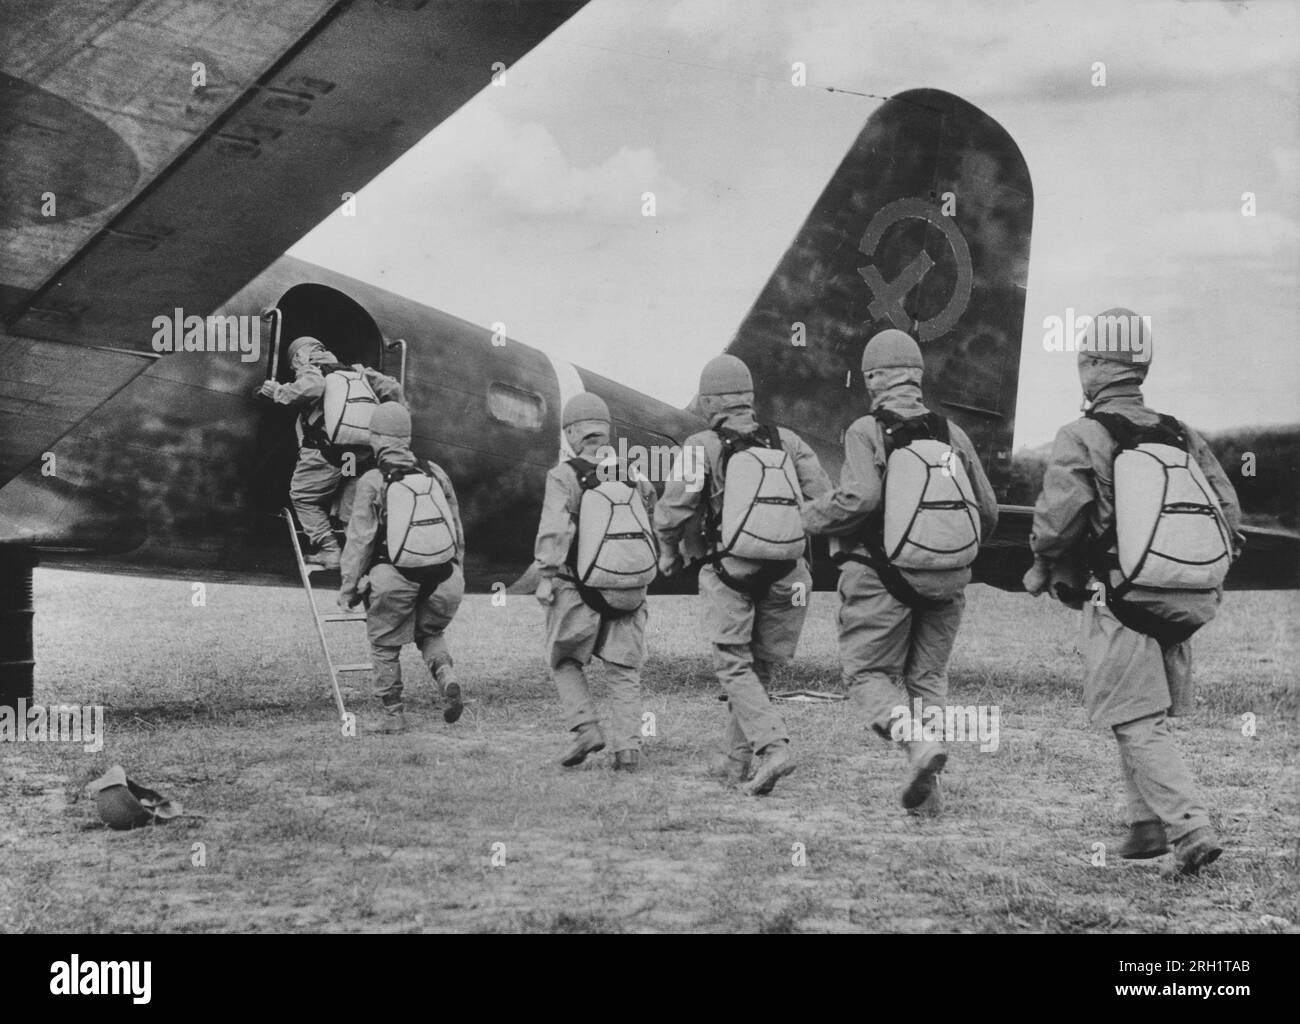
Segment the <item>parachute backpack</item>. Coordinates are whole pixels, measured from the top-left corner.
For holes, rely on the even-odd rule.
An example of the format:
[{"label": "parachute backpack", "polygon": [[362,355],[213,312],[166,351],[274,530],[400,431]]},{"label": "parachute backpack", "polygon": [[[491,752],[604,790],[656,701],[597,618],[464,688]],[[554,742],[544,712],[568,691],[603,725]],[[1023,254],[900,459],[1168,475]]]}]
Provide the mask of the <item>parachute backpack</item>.
[{"label": "parachute backpack", "polygon": [[887,456],[884,484],[881,548],[887,563],[899,569],[930,571],[959,569],[970,566],[978,554],[981,532],[978,509],[964,465],[951,446],[948,421],[932,412],[909,420],[883,409],[872,414],[882,427]]},{"label": "parachute backpack", "polygon": [[575,473],[582,490],[576,521],[577,531],[569,554],[569,562],[581,595],[588,604],[602,613],[618,615],[636,610],[643,602],[641,591],[653,581],[657,573],[658,548],[646,509],[638,489],[621,478],[602,480],[597,466],[585,459],[575,458],[566,462]]},{"label": "parachute backpack", "polygon": [[326,443],[337,446],[364,445],[369,444],[369,425],[371,417],[380,402],[363,372],[343,367],[326,370],[321,427]]},{"label": "parachute backpack", "polygon": [[[1087,416],[1102,425],[1119,447],[1114,460],[1115,525],[1096,541],[1098,555],[1108,563],[1103,568],[1118,568],[1122,577],[1111,596],[1121,598],[1133,587],[1175,591],[1213,591],[1221,587],[1231,562],[1231,541],[1219,500],[1189,449],[1185,428],[1174,418],[1160,414],[1158,424],[1142,427],[1117,414],[1089,412]],[[1117,548],[1117,559],[1108,555],[1112,544]]]},{"label": "parachute backpack", "polygon": [[721,517],[714,527],[715,555],[769,562],[790,562],[802,557],[806,542],[799,501],[801,489],[790,454],[783,449],[779,434],[774,428],[762,427],[748,437],[726,427],[716,431],[723,444],[721,461],[724,483]]},{"label": "parachute backpack", "polygon": [[404,467],[384,473],[385,491],[386,547],[389,561],[398,570],[417,570],[446,565],[454,559],[456,551],[454,520],[445,492],[440,484],[432,475],[417,467]]}]

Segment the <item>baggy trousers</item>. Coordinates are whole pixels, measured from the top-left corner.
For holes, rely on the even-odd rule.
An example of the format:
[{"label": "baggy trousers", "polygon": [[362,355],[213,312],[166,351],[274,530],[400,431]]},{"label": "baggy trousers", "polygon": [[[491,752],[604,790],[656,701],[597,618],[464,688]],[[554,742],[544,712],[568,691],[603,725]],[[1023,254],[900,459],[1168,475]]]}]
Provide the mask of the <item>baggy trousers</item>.
[{"label": "baggy trousers", "polygon": [[554,579],[554,600],[546,609],[546,620],[549,666],[562,706],[566,728],[571,731],[598,721],[584,670],[594,656],[605,662],[611,709],[611,750],[639,750],[642,707],[639,675],[645,659],[645,634],[649,608],[644,602],[635,612],[616,618],[603,618],[583,601],[576,587],[566,580]]},{"label": "baggy trousers", "polygon": [[297,463],[290,481],[290,499],[303,530],[316,546],[333,535],[329,512],[337,493],[339,501],[339,517],[345,524],[350,519],[357,478],[355,475],[345,475],[340,467],[332,465],[319,450],[305,447],[300,449]]},{"label": "baggy trousers", "polygon": [[404,577],[390,563],[379,563],[368,572],[371,586],[367,614],[367,631],[374,663],[374,691],[387,708],[401,704],[403,689],[400,662],[401,647],[406,643],[415,642],[426,666],[444,691],[453,661],[444,634],[460,606],[464,593],[464,577],[460,566],[456,565],[452,574],[423,599],[419,600],[420,585]]},{"label": "baggy trousers", "polygon": [[707,629],[713,646],[712,661],[714,670],[727,698],[729,713],[724,746],[731,757],[742,761],[774,742],[788,741],[788,731],[766,693],[774,665],[788,662],[794,655],[806,616],[812,580],[806,564],[801,559],[790,573],[773,583],[767,594],[757,601],[725,584],[711,564],[702,567],[699,574],[699,592],[705,603]]},{"label": "baggy trousers", "polygon": [[1190,670],[1190,645],[1187,641],[1163,652],[1157,640],[1123,626],[1106,606],[1088,602],[1083,607],[1084,702],[1093,725],[1111,728],[1118,744],[1128,823],[1159,820],[1166,826],[1166,835],[1172,842],[1209,823],[1208,813],[1190,773],[1178,751],[1166,717],[1171,701],[1171,689],[1186,685]]},{"label": "baggy trousers", "polygon": [[[872,567],[855,562],[844,563],[838,586],[841,603],[838,618],[842,671],[852,702],[872,727],[887,734],[896,708],[903,706],[912,712],[912,701],[920,697],[924,708],[945,704],[948,691],[947,667],[964,611],[964,593],[960,592],[947,604],[936,610],[913,609],[890,594]],[[901,679],[902,689],[894,682]]]}]

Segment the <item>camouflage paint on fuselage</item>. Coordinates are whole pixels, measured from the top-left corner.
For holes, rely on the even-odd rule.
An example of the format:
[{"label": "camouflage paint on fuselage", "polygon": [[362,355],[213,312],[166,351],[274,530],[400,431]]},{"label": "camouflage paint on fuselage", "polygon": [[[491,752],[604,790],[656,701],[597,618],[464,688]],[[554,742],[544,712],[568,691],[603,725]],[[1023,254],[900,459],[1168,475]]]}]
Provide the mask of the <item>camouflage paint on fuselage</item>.
[{"label": "camouflage paint on fuselage", "polygon": [[[237,578],[282,578],[293,570],[279,510],[287,504],[287,485],[296,455],[294,412],[254,397],[255,388],[271,373],[270,325],[263,321],[260,360],[246,363],[235,353],[184,352],[165,355],[96,412],[85,429],[76,430],[54,446],[61,486],[105,497],[142,540],[132,551],[48,552],[49,560],[78,564],[90,557],[102,569]],[[359,359],[397,376],[398,358],[384,343],[404,339],[408,346],[404,388],[413,419],[414,451],[441,464],[455,481],[467,532],[467,580],[477,590],[514,582],[530,563],[545,474],[559,457],[560,392],[551,360],[534,348],[494,336],[489,330],[330,271],[286,257],[221,306],[220,315],[257,315],[303,284],[312,286],[314,316],[284,319],[281,348],[300,333],[313,333],[345,359]],[[616,420],[616,430],[632,444],[672,443],[701,425],[697,418],[597,375],[577,370],[583,385],[606,399]],[[493,415],[492,388],[537,414],[523,425]],[[322,308],[338,313],[331,325]]]}]

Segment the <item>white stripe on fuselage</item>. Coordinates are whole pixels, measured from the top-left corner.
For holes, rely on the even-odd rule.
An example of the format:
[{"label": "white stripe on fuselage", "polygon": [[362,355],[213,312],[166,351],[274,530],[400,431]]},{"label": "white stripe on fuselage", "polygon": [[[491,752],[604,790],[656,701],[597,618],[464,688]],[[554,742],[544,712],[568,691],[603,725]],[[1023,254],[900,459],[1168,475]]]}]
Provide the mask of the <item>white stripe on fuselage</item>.
[{"label": "white stripe on fuselage", "polygon": [[[570,399],[585,390],[581,377],[573,365],[548,354],[547,357],[555,374],[560,397],[559,418],[562,422],[563,409]],[[562,424],[559,433],[559,454],[556,462],[561,462],[576,456],[565,435]]]}]

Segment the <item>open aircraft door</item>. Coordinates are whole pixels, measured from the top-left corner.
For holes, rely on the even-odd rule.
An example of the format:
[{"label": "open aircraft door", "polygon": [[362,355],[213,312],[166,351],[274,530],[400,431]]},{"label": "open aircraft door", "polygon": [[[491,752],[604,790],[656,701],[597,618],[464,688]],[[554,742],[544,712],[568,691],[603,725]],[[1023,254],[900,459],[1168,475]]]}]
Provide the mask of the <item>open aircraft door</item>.
[{"label": "open aircraft door", "polygon": [[[289,288],[275,305],[261,312],[263,323],[270,333],[268,377],[282,383],[293,380],[293,372],[287,357],[287,348],[297,339],[304,336],[316,337],[344,365],[360,364],[383,371],[385,350],[389,347],[373,317],[361,304],[343,292],[329,286],[315,283],[304,283]],[[405,343],[400,341],[403,364]]]}]

